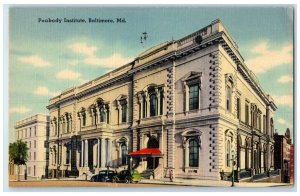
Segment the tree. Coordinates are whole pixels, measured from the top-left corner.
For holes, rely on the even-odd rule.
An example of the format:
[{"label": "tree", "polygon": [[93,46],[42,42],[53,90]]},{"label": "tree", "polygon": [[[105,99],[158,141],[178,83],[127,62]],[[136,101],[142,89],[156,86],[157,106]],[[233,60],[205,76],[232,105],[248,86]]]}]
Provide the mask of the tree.
[{"label": "tree", "polygon": [[9,145],[9,155],[10,157],[13,161],[18,167],[18,181],[20,180],[19,176],[20,172],[20,165],[25,165],[27,161],[28,155],[28,150],[27,143],[22,141],[23,140],[17,140],[17,141]]}]

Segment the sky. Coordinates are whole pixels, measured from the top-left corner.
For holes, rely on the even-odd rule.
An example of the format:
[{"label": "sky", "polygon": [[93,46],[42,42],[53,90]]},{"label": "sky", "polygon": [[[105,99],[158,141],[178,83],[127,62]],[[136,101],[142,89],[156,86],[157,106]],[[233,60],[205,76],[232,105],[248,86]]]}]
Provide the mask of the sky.
[{"label": "sky", "polygon": [[[77,86],[102,75],[129,62],[145,50],[162,42],[179,39],[208,25],[217,18],[221,19],[227,30],[238,45],[239,50],[247,65],[255,74],[264,90],[273,97],[278,108],[275,114],[275,128],[279,134],[284,134],[287,127],[293,132],[293,7],[273,6],[260,7],[238,6],[213,7],[205,6],[168,6],[104,7],[95,7],[11,7],[9,11],[9,142],[14,141],[14,124],[19,120],[38,113],[48,113],[47,106],[50,98],[71,87]],[[87,23],[46,23],[39,22],[39,17],[43,20],[62,18],[87,20]],[[119,18],[125,18],[126,23],[88,23],[88,18],[114,19]],[[140,35],[145,31],[149,34],[145,43],[140,44]]]}]

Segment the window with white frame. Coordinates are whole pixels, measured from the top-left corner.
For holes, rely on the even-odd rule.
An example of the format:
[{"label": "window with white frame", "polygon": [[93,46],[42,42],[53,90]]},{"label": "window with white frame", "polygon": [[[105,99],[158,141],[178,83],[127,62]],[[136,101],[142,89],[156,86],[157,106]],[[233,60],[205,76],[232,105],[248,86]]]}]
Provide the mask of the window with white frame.
[{"label": "window with white frame", "polygon": [[230,165],[231,157],[231,144],[230,140],[227,140],[226,145],[226,166],[229,167],[230,167],[231,163]]},{"label": "window with white frame", "polygon": [[190,139],[189,142],[189,167],[198,167],[199,165],[199,146],[197,141],[195,140],[197,139]]}]

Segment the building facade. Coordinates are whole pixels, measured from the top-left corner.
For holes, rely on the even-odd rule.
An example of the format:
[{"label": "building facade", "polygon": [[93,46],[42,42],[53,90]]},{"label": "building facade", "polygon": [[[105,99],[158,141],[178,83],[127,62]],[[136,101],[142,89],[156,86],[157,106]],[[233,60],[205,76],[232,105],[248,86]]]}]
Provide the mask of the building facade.
[{"label": "building facade", "polygon": [[281,135],[275,134],[274,138],[275,142],[274,156],[275,160],[275,169],[280,169],[281,171],[281,182],[288,183],[290,182],[290,164],[290,155],[291,141],[289,137],[287,137],[287,134],[283,135]]},{"label": "building facade", "polygon": [[290,147],[290,184],[294,184],[294,146],[293,143]]},{"label": "building facade", "polygon": [[[16,139],[21,140],[27,143],[27,147],[29,148],[28,153],[28,160],[25,165],[20,165],[20,175],[24,176],[26,173],[27,179],[40,179],[47,176],[48,172],[48,162],[49,156],[48,149],[46,145],[49,135],[49,121],[50,117],[48,115],[40,114],[35,115],[16,122],[15,128],[16,130]],[[15,167],[15,174],[18,174],[16,165]]]},{"label": "building facade", "polygon": [[[182,177],[219,180],[224,179],[229,176],[234,162],[236,172],[240,178],[248,177],[274,169],[274,114],[276,107],[271,96],[265,93],[255,76],[246,66],[236,44],[231,37],[220,20],[215,20],[209,25],[179,40],[162,43],[145,51],[131,62],[119,68],[80,86],[65,90],[60,95],[50,99],[48,107],[50,114],[50,129],[49,148],[50,154],[49,171],[51,176],[62,175],[80,175],[89,171],[96,172],[109,166],[118,170],[126,168],[128,164],[142,172],[152,168],[156,178],[168,176],[171,169],[175,177]],[[160,157],[131,157],[127,154],[146,148],[160,148]]]}]

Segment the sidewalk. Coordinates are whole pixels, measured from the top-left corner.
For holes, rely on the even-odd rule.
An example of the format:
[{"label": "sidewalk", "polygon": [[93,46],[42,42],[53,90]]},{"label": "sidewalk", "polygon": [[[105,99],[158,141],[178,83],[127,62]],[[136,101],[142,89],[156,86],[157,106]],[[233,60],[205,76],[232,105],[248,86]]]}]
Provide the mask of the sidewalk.
[{"label": "sidewalk", "polygon": [[[152,184],[160,184],[173,185],[188,186],[192,186],[211,187],[231,187],[232,183],[229,181],[221,181],[207,180],[187,179],[183,179],[179,178],[173,179],[172,183],[168,178],[164,178],[162,179],[156,179],[152,180],[144,179],[141,180],[141,183]],[[236,187],[245,187],[249,188],[254,187],[269,187],[286,186],[286,187],[290,186],[290,184],[284,183],[270,183],[246,182],[238,182],[240,183],[235,182],[234,185]]]},{"label": "sidewalk", "polygon": [[[231,187],[232,182],[228,181],[205,180],[191,179],[185,179],[179,178],[173,179],[173,183],[172,181],[171,183],[169,178],[164,178],[160,179],[142,179],[139,184],[158,184],[180,186],[211,187]],[[286,187],[288,188],[291,187],[293,186],[287,183],[272,183],[264,182],[266,183],[258,182],[235,182],[234,185],[235,187],[246,188],[250,188],[271,187]],[[36,180],[26,180],[27,181],[25,182],[44,181],[86,181],[86,180],[79,177],[75,178],[59,178]],[[20,180],[21,182],[26,181],[24,180]],[[12,181],[18,181],[16,180],[9,180]]]}]

